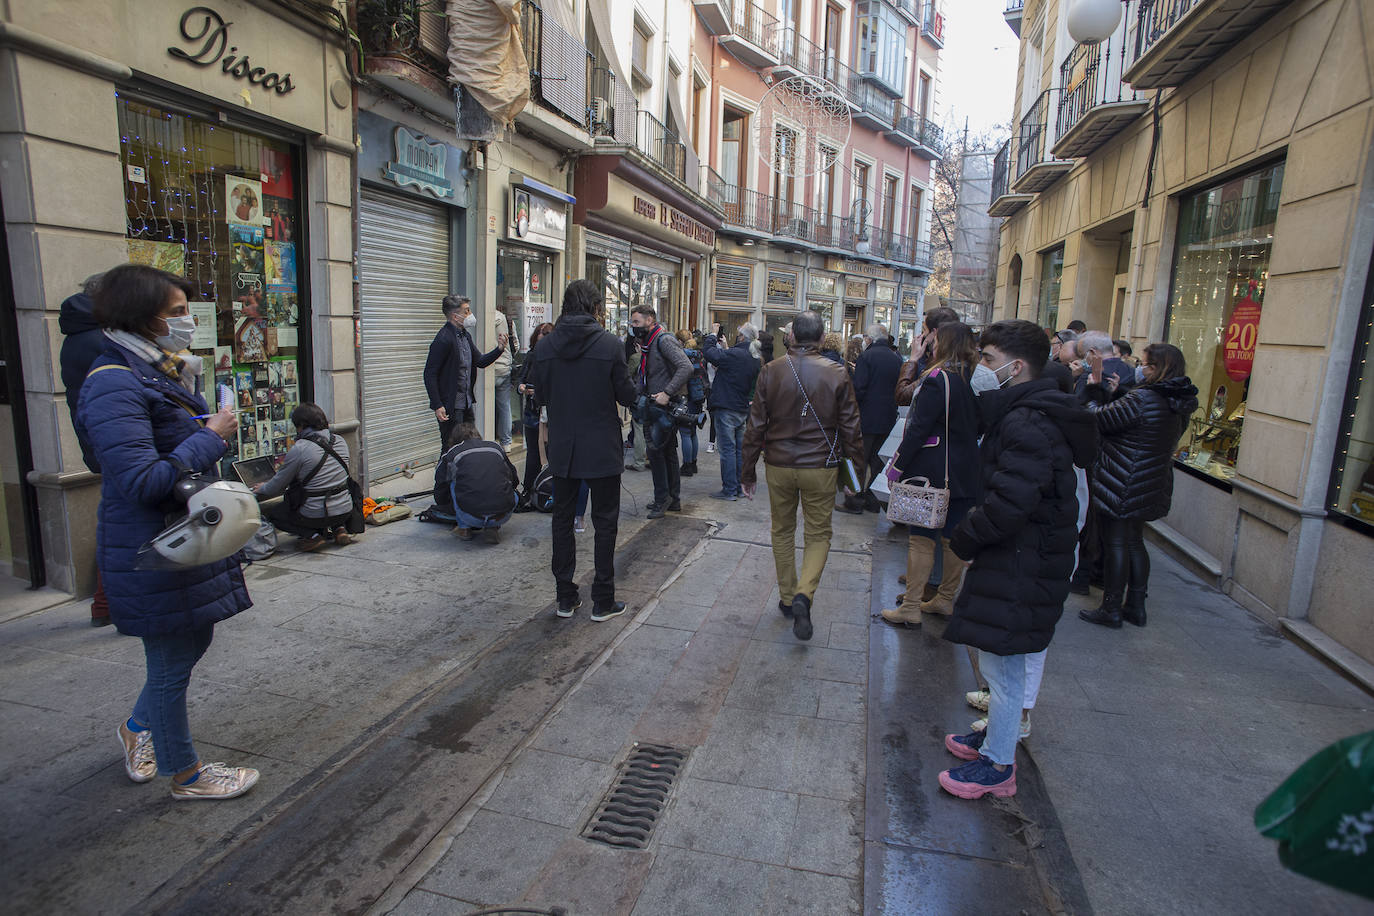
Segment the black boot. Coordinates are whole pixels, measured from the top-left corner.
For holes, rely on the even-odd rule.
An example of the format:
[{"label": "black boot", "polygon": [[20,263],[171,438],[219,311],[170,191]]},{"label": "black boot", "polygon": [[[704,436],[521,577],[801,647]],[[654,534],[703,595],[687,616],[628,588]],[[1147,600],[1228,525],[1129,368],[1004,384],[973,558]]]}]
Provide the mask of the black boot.
[{"label": "black boot", "polygon": [[696,467],[695,462],[685,462],[681,465],[680,472],[680,477],[692,477],[696,472]]},{"label": "black boot", "polygon": [[1146,617],[1145,600],[1147,596],[1146,592],[1132,589],[1128,591],[1126,599],[1121,611],[1121,616],[1123,620],[1139,627],[1144,627],[1146,623]]},{"label": "black boot", "polygon": [[1078,615],[1082,620],[1111,628],[1121,628],[1122,624],[1121,603],[1121,595],[1104,592],[1101,606],[1094,610],[1081,610]]},{"label": "black boot", "polygon": [[794,596],[791,606],[794,636],[798,639],[803,641],[810,640],[813,634],[813,626],[809,615],[811,601],[806,595],[799,595]]}]

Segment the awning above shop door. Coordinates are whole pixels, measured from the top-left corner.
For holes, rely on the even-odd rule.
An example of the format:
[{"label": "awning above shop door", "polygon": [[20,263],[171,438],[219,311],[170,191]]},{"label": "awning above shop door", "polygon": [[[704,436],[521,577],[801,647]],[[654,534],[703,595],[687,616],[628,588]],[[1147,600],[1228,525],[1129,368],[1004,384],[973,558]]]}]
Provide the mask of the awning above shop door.
[{"label": "awning above shop door", "polygon": [[442,324],[441,299],[449,293],[450,238],[450,209],[364,189],[361,196],[360,235],[363,437],[368,483],[395,475],[405,467],[433,463],[440,453],[439,430],[424,387],[423,370],[430,342]]}]

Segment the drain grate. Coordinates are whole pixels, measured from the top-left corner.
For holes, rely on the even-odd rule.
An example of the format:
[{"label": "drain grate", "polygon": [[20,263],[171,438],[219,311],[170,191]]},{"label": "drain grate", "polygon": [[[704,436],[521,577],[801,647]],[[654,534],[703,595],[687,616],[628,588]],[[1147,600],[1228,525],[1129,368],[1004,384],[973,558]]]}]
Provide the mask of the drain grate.
[{"label": "drain grate", "polygon": [[621,767],[620,774],[582,833],[584,837],[612,846],[631,849],[642,849],[646,847],[652,831],[664,809],[668,795],[687,758],[687,752],[673,747],[641,743],[636,745]]}]

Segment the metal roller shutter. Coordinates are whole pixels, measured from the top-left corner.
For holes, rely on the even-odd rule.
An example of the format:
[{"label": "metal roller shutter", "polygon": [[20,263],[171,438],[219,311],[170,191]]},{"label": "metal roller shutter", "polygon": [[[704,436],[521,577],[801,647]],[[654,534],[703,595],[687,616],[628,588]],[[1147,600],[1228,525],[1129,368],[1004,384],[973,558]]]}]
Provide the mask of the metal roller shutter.
[{"label": "metal roller shutter", "polygon": [[450,217],[447,208],[363,189],[361,196],[360,227],[362,394],[367,477],[370,483],[399,473],[403,467],[433,463],[440,451],[438,428],[424,387],[423,371],[429,345],[442,322],[440,302],[449,293]]}]

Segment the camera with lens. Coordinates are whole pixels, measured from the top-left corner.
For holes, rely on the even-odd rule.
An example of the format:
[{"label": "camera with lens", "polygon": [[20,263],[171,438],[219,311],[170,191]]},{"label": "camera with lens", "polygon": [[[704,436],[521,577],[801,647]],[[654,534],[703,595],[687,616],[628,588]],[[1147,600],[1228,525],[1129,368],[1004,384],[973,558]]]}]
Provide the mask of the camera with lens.
[{"label": "camera with lens", "polygon": [[699,415],[691,408],[686,397],[671,398],[665,412],[678,426],[687,427],[696,427]]}]

